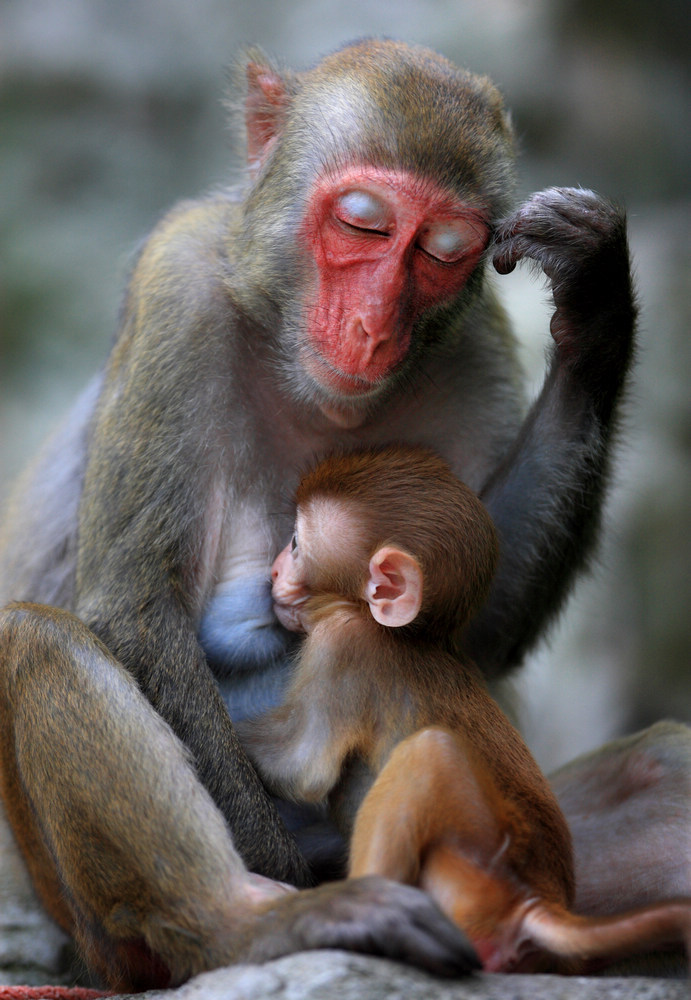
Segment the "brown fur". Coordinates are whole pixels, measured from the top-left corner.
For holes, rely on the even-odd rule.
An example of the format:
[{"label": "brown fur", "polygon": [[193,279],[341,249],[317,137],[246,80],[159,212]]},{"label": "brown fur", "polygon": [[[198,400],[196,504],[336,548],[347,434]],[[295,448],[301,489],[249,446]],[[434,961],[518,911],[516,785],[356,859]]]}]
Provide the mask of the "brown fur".
[{"label": "brown fur", "polygon": [[[302,800],[331,802],[333,815],[350,836],[350,877],[376,874],[424,887],[469,936],[488,970],[549,968],[582,972],[597,963],[662,945],[691,943],[691,900],[661,903],[611,919],[573,916],[574,874],[570,834],[557,800],[521,738],[487,692],[476,665],[451,653],[444,631],[461,627],[487,594],[497,544],[488,515],[475,496],[454,479],[445,463],[427,451],[404,446],[327,458],[304,476],[297,490],[299,562],[289,571],[296,602],[305,598],[294,582],[304,566],[306,601],[300,612],[307,630],[284,703],[277,710],[241,726],[242,739],[264,779],[277,793]],[[424,568],[422,609],[411,626],[387,628],[369,615],[367,582],[371,557],[384,545],[400,546]],[[363,784],[361,771],[355,770],[357,788],[351,789],[353,760],[364,766],[372,778]],[[282,565],[276,571],[275,596],[292,593],[279,585]],[[345,572],[338,572],[343,553],[349,562]],[[314,504],[323,504],[317,522]]]}]

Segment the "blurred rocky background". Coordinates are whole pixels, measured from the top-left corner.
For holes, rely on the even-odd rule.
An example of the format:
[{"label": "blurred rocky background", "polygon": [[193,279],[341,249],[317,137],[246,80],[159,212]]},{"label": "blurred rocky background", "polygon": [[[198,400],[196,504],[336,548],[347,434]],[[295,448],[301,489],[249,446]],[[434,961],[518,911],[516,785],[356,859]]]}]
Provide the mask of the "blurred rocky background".
[{"label": "blurred rocky background", "polygon": [[[363,35],[386,35],[428,45],[497,82],[511,107],[522,147],[521,194],[552,184],[590,186],[627,205],[642,311],[637,377],[629,402],[601,559],[590,578],[581,583],[550,640],[535,654],[517,682],[523,726],[540,761],[549,768],[611,737],[669,715],[690,722],[691,407],[689,402],[691,218],[688,42],[691,10],[686,0],[298,0],[282,3],[269,0],[0,0],[0,500],[10,480],[107,354],[128,261],[138,241],[172,201],[229,181],[238,162],[222,105],[227,65],[240,45],[254,42],[299,69],[342,42]],[[525,365],[535,383],[541,378],[549,314],[544,287],[523,272],[500,280],[524,345]]]}]

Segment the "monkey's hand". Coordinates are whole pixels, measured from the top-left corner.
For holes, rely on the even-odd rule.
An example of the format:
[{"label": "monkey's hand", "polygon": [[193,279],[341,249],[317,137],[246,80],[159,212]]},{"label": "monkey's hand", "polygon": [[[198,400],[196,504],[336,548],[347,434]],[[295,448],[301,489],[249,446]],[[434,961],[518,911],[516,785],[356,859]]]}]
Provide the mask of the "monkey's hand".
[{"label": "monkey's hand", "polygon": [[494,266],[500,274],[510,273],[520,259],[528,259],[540,266],[550,281],[556,308],[551,321],[551,332],[557,346],[557,363],[587,385],[590,395],[596,397],[603,391],[608,399],[617,396],[630,360],[636,311],[631,281],[625,214],[619,209],[587,189],[552,188],[534,194],[511,216],[500,225],[496,233],[493,254]]},{"label": "monkey's hand", "polygon": [[257,908],[259,915],[247,928],[245,940],[234,960],[245,962],[262,962],[302,950],[338,948],[404,961],[438,975],[453,976],[466,974],[480,967],[479,959],[465,935],[444,916],[429,896],[417,889],[376,877],[368,877],[329,884],[280,897]]}]

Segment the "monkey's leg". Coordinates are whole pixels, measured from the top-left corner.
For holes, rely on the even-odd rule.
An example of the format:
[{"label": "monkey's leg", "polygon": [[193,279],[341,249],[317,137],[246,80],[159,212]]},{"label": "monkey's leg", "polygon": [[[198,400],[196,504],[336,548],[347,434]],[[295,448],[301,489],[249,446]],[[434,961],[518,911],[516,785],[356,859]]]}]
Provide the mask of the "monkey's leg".
[{"label": "monkey's leg", "polygon": [[536,899],[531,902],[522,919],[522,935],[535,946],[558,959],[566,959],[569,963],[569,971],[585,973],[610,965],[617,959],[649,954],[661,948],[685,947],[687,952],[687,969],[691,972],[688,962],[691,958],[691,898],[665,901],[632,911],[608,917],[581,917]]},{"label": "monkey's leg", "polygon": [[563,903],[567,893],[554,876],[545,899],[543,873],[515,868],[511,859],[515,838],[520,858],[533,831],[521,825],[535,817],[510,818],[492,784],[474,762],[462,740],[446,730],[430,728],[415,734],[397,746],[365,799],[356,819],[351,850],[351,872],[356,875],[371,872],[405,878],[423,885],[470,936],[487,971],[528,971],[544,962],[559,966],[566,959],[570,971],[588,971],[618,957],[648,952],[660,946],[691,945],[691,900],[670,901],[616,916],[602,918],[573,916]]},{"label": "monkey's leg", "polygon": [[[182,978],[230,959],[227,941],[239,930],[241,912],[249,906],[247,874],[230,841],[222,818],[196,777],[182,745],[139,692],[135,682],[79,622],[66,613],[33,606],[16,606],[1,613],[0,624],[3,789],[12,821],[40,891],[54,914],[75,933],[91,966],[115,988],[133,988]],[[60,899],[60,882],[64,886],[69,913]],[[57,873],[51,869],[48,858],[54,858]]]},{"label": "monkey's leg", "polygon": [[306,948],[341,947],[403,958],[438,972],[455,973],[468,969],[465,941],[422,893],[378,880],[333,885],[296,894],[247,872],[231,841],[225,821],[196,776],[183,745],[145,699],[131,677],[79,621],[67,613],[34,605],[14,605],[0,612],[0,758],[3,792],[12,824],[25,852],[38,858],[31,865],[39,890],[54,914],[75,933],[91,968],[116,990],[177,983],[198,972],[240,960],[263,960]]},{"label": "monkey's leg", "polygon": [[[518,818],[511,815],[494,784],[460,734],[438,727],[428,727],[403,740],[393,751],[359,809],[351,842],[350,871],[353,876],[371,873],[381,874],[423,886],[437,901],[445,912],[467,933],[486,969],[494,971],[511,967],[517,952],[519,920],[514,916],[527,898],[509,865]],[[552,873],[552,898],[559,898],[560,886]]]},{"label": "monkey's leg", "polygon": [[495,821],[463,744],[457,735],[441,727],[428,727],[415,733],[397,745],[366,796],[357,814],[350,846],[350,873],[353,877],[376,874],[414,884],[418,884],[424,854],[430,844],[451,835],[461,843],[477,844],[489,856],[502,845]]}]

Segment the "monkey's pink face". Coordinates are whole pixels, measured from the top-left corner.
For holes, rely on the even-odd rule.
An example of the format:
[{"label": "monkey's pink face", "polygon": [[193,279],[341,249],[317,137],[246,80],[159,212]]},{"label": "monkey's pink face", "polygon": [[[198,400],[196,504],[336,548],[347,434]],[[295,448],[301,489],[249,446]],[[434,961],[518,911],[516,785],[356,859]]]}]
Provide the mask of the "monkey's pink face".
[{"label": "monkey's pink face", "polygon": [[404,361],[409,349],[413,325],[425,311],[456,296],[464,286],[488,244],[489,228],[485,212],[425,179],[402,171],[385,170],[368,166],[321,178],[307,206],[302,234],[316,264],[317,284],[307,312],[308,343],[303,346],[302,361],[312,377],[336,399],[350,400],[371,394]]},{"label": "monkey's pink face", "polygon": [[290,631],[309,632],[311,627],[309,617],[305,612],[305,605],[308,599],[316,594],[324,595],[331,590],[332,582],[327,582],[330,566],[346,567],[352,561],[353,553],[362,551],[365,547],[361,527],[361,518],[358,511],[328,497],[312,497],[308,504],[298,506],[294,534],[289,543],[275,559],[271,571],[274,611],[281,624]]}]

